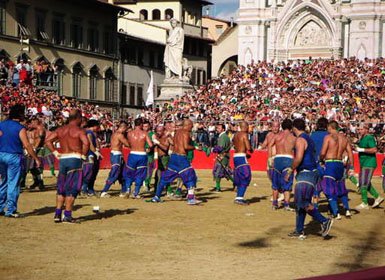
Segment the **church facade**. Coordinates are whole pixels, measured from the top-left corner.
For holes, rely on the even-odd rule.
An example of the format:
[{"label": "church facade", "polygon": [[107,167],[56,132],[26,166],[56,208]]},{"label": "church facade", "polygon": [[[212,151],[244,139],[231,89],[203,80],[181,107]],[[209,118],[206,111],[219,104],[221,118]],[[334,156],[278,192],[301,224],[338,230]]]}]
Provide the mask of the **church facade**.
[{"label": "church facade", "polygon": [[304,59],[309,57],[326,59],[348,57],[354,56],[360,59],[369,58],[385,57],[385,0],[240,0],[239,16],[237,21],[239,25],[238,38],[238,63],[245,65],[253,60],[284,61],[298,59]]}]

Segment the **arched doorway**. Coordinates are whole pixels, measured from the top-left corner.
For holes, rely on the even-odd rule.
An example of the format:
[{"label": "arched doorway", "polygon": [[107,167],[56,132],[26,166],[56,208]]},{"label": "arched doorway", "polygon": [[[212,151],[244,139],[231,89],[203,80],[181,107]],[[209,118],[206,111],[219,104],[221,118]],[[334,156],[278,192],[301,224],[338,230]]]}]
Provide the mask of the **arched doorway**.
[{"label": "arched doorway", "polygon": [[238,62],[238,58],[237,54],[226,59],[221,65],[218,72],[218,77],[222,76],[222,75],[226,76],[230,74],[237,66]]},{"label": "arched doorway", "polygon": [[279,61],[294,59],[305,59],[310,56],[314,58],[328,59],[339,55],[340,50],[339,50],[336,33],[337,33],[335,24],[328,13],[320,7],[312,3],[307,2],[299,5],[284,16],[278,26],[276,36],[276,46],[275,59]]}]

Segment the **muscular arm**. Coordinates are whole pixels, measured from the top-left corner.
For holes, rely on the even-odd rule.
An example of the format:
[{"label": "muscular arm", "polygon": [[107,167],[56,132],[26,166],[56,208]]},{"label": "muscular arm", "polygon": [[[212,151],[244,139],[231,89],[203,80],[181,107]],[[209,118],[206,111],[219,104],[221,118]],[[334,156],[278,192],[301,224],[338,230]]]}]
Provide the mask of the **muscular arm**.
[{"label": "muscular arm", "polygon": [[87,155],[88,151],[90,148],[90,142],[85,132],[86,131],[81,130],[79,133],[79,139],[81,140],[82,144],[82,155],[85,156]]},{"label": "muscular arm", "polygon": [[251,153],[254,151],[252,150],[250,142],[248,138],[248,134],[246,132],[243,137],[246,150],[247,151]]},{"label": "muscular arm", "polygon": [[261,149],[266,149],[268,146],[269,139],[271,134],[271,132],[269,132],[266,136],[263,143],[262,142]]},{"label": "muscular arm", "polygon": [[295,148],[296,152],[295,157],[293,161],[292,168],[294,170],[299,166],[303,159],[304,154],[306,147],[306,141],[302,138],[298,138],[296,141]]},{"label": "muscular arm", "polygon": [[324,139],[322,147],[319,158],[320,160],[321,161],[325,159],[329,144],[329,136],[326,136]]},{"label": "muscular arm", "polygon": [[182,135],[184,136],[183,140],[183,144],[185,151],[194,150],[195,148],[194,146],[190,145],[191,138],[190,137],[187,133]]},{"label": "muscular arm", "polygon": [[54,142],[58,141],[58,135],[56,131],[53,132],[49,135],[45,141],[45,143],[48,149],[52,152],[56,151],[55,150],[55,148],[53,144]]},{"label": "muscular arm", "polygon": [[121,136],[120,134],[118,138],[121,143],[125,146],[129,148],[130,146],[130,145],[126,137],[122,134]]},{"label": "muscular arm", "polygon": [[275,138],[274,136],[271,140],[270,142],[269,140],[268,149],[268,158],[271,158],[273,153],[273,147],[275,144]]},{"label": "muscular arm", "polygon": [[27,151],[30,156],[36,161],[40,163],[40,162],[33,148],[29,142],[27,136],[27,134],[25,128],[24,128],[19,132],[19,136],[22,143],[24,147]]}]

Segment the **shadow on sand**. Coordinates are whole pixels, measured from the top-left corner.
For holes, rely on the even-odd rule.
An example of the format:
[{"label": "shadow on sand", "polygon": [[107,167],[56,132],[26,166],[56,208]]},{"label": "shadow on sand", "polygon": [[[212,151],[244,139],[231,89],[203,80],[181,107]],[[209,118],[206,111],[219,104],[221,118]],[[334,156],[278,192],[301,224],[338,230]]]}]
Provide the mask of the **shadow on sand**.
[{"label": "shadow on sand", "polygon": [[122,215],[126,215],[134,213],[134,212],[139,209],[135,208],[130,208],[128,209],[123,210],[115,209],[109,209],[101,212],[97,212],[93,214],[77,218],[77,222],[78,221],[82,223],[95,220],[99,220],[111,218],[115,216]]}]

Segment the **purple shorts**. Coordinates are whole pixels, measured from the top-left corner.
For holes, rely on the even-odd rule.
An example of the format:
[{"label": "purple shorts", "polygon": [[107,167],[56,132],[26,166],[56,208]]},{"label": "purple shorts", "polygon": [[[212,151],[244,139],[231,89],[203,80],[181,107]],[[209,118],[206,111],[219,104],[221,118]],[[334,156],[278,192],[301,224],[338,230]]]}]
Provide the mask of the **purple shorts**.
[{"label": "purple shorts", "polygon": [[59,162],[59,172],[57,186],[57,194],[64,196],[72,196],[76,198],[81,189],[82,183],[82,161],[80,158],[72,157],[66,158],[61,158]]}]

